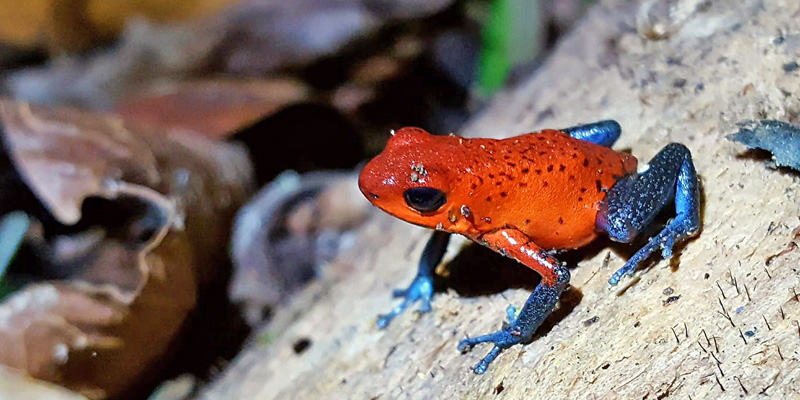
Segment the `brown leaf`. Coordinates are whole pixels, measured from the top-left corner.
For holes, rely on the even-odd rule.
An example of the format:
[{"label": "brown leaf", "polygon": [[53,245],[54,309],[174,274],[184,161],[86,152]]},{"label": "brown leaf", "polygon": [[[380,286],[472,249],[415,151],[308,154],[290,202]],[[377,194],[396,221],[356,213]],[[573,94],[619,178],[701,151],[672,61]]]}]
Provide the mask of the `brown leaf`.
[{"label": "brown leaf", "polygon": [[33,400],[85,400],[85,397],[52,384],[46,382],[34,380],[0,366],[0,399]]},{"label": "brown leaf", "polygon": [[70,110],[34,106],[0,99],[0,123],[9,152],[25,182],[58,221],[67,225],[118,218],[123,213],[123,223],[105,226],[105,235],[81,257],[50,257],[54,264],[78,263],[79,268],[66,279],[29,285],[0,304],[0,362],[37,378],[55,382],[95,399],[113,396],[132,388],[147,388],[161,371],[162,357],[169,352],[203,292],[224,277],[229,226],[233,212],[250,193],[251,172],[245,154],[237,148],[203,139],[175,134],[161,135],[113,117]]},{"label": "brown leaf", "polygon": [[171,22],[194,20],[211,15],[224,7],[242,0],[124,0],[111,2],[102,0],[36,0],[19,3],[6,1],[0,3],[0,42],[29,49],[44,48],[59,51],[70,51],[86,49],[101,42],[116,38],[123,30],[127,20],[133,17],[141,17],[160,22]]},{"label": "brown leaf", "polygon": [[222,137],[271,113],[288,104],[299,102],[308,98],[310,90],[301,82],[294,79],[279,79],[265,80],[224,80],[192,81],[161,88],[125,101],[116,111],[124,117],[154,126],[172,130],[198,132],[210,137]]},{"label": "brown leaf", "polygon": [[323,171],[300,175],[290,172],[281,175],[255,195],[237,214],[231,248],[234,270],[230,291],[231,298],[242,306],[248,323],[252,326],[259,325],[267,313],[310,280],[323,263],[331,260],[344,245],[346,232],[359,226],[372,209],[358,189],[356,173]]},{"label": "brown leaf", "polygon": [[[162,24],[158,18],[131,20],[121,35],[117,46],[89,57],[66,57],[45,67],[13,72],[6,81],[9,91],[17,98],[51,104],[67,104],[106,110],[117,105],[119,100],[166,82],[175,82],[215,73],[257,77],[306,66],[322,58],[335,56],[385,27],[414,18],[422,19],[445,9],[454,0],[340,0],[320,2],[316,0],[245,0],[220,12],[186,24]],[[390,60],[383,59],[364,66],[358,74],[361,80],[374,80],[390,74],[399,67]],[[353,103],[352,97],[363,98],[367,93],[359,91],[344,97],[345,105]],[[409,54],[419,53],[414,43],[406,42],[405,52]],[[117,25],[121,19],[115,19],[108,24]],[[118,3],[96,0],[105,4]],[[151,5],[155,0],[142,1]],[[204,0],[210,2],[231,0]],[[96,23],[91,29],[99,29]],[[0,19],[3,11],[0,4]]]}]

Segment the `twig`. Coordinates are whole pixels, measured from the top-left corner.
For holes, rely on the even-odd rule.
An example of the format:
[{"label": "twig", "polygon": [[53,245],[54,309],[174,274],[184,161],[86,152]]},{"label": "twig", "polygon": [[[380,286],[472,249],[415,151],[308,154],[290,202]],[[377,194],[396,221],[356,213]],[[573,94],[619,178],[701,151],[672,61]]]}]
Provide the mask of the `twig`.
[{"label": "twig", "polygon": [[721,383],[719,379],[720,378],[715,375],[717,374],[714,374],[716,381],[723,392],[725,391],[725,389],[723,385]]},{"label": "twig", "polygon": [[749,290],[746,284],[743,285],[748,299],[748,301],[752,301],[749,291]]},{"label": "twig", "polygon": [[731,280],[731,284],[736,288],[737,294],[738,295],[740,294],[740,290],[738,286],[738,282],[734,276],[733,275],[730,269],[729,270],[729,275]]},{"label": "twig", "polygon": [[698,344],[705,353],[709,353],[708,352],[702,344],[698,341],[697,342]]},{"label": "twig", "polygon": [[748,391],[742,383],[739,377],[735,377],[744,393],[744,394],[748,394]]},{"label": "twig", "polygon": [[[717,364],[721,364],[721,362],[716,356],[713,352],[708,353],[711,354],[714,359],[715,360]],[[723,375],[724,377],[724,374]]]},{"label": "twig", "polygon": [[725,294],[719,283],[719,281],[717,281],[715,282],[717,286],[720,291],[723,298],[723,299],[727,299],[726,298]]},{"label": "twig", "polygon": [[800,336],[800,321],[799,323],[796,319],[794,322],[797,327],[798,332],[798,336]]},{"label": "twig", "polygon": [[722,310],[721,314],[718,310],[718,314],[719,313],[724,317],[731,323],[732,327],[736,327],[736,326],[732,320],[732,319],[726,310],[721,300],[721,299],[718,298],[719,303],[722,309]]}]

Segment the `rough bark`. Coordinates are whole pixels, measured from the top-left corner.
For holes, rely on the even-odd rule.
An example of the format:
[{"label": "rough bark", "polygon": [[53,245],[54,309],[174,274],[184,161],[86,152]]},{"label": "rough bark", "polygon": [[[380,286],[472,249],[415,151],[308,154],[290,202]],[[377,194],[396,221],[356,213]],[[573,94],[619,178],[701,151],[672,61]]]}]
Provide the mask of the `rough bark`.
[{"label": "rough bark", "polygon": [[[596,5],[533,76],[499,97],[460,134],[473,137],[503,137],[547,127],[560,127],[607,118],[617,119],[625,130],[616,148],[629,149],[644,162],[670,141],[682,142],[690,148],[703,185],[703,230],[698,239],[688,242],[671,262],[658,259],[620,290],[610,291],[606,278],[631,254],[630,247],[601,240],[591,248],[567,256],[573,266],[572,288],[534,342],[505,351],[482,377],[469,370],[490,348],[485,344],[464,355],[455,350],[458,339],[497,330],[508,304],[522,305],[531,285],[506,284],[481,295],[469,294],[459,280],[492,280],[497,276],[478,269],[459,278],[451,262],[449,288],[435,297],[433,313],[420,316],[408,312],[383,331],[376,328],[374,317],[397,303],[388,295],[391,288],[409,283],[428,232],[378,214],[364,228],[354,249],[327,268],[328,273],[279,312],[261,337],[203,397],[209,399],[291,399],[574,398],[694,398],[734,398],[764,394],[782,398],[800,397],[800,302],[793,290],[800,285],[797,267],[800,257],[792,230],[800,226],[797,173],[767,168],[763,161],[723,138],[742,120],[764,118],[792,120],[798,116],[800,73],[784,66],[800,56],[800,3],[792,0],[703,1],[695,0],[664,2],[609,0]],[[462,245],[464,241],[451,244],[448,259],[483,258],[487,269],[503,260]],[[292,346],[305,337],[311,346],[297,355]]]}]

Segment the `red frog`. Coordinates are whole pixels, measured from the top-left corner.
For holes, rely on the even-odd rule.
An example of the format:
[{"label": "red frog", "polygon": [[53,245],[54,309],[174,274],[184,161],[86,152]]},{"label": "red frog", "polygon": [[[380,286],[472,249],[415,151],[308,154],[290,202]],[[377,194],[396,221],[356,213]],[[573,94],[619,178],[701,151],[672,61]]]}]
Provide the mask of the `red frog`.
[{"label": "red frog", "polygon": [[609,279],[610,285],[616,285],[623,276],[632,274],[643,260],[659,249],[663,258],[671,258],[673,245],[699,232],[699,187],[690,152],[685,146],[675,143],[667,145],[647,165],[637,169],[637,160],[633,156],[610,149],[622,131],[617,121],[608,120],[559,130],[545,130],[501,140],[487,139],[468,139],[456,136],[434,136],[421,129],[408,127],[393,133],[385,150],[366,165],[359,176],[360,189],[370,202],[386,212],[405,221],[435,230],[423,252],[416,277],[407,289],[394,291],[394,296],[404,298],[403,302],[378,320],[378,326],[384,328],[411,304],[419,300],[421,313],[430,311],[433,291],[432,276],[445,251],[451,233],[460,234],[515,260],[541,274],[542,279],[519,312],[511,305],[507,310],[508,325],[498,332],[463,340],[457,346],[464,352],[479,343],[494,343],[493,350],[472,369],[480,375],[502,351],[516,344],[528,342],[540,324],[553,309],[570,278],[569,269],[553,257],[553,251],[580,248],[605,232],[612,240],[628,243],[649,225],[667,203],[674,202],[677,215]]}]

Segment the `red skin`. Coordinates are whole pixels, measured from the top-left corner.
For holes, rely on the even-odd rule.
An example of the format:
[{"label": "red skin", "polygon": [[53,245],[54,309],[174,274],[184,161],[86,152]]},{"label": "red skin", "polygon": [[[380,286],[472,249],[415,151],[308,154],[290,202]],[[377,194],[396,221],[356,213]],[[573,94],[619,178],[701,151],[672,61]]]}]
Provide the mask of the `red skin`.
[{"label": "red skin", "polygon": [[[389,141],[384,151],[369,162],[359,176],[359,188],[373,204],[391,215],[413,224],[459,234],[514,258],[542,274],[549,281],[548,271],[541,269],[541,262],[524,250],[573,249],[586,245],[597,237],[596,221],[599,205],[604,199],[607,191],[619,178],[636,172],[637,160],[631,155],[575,138],[556,130],[546,130],[501,140],[489,139],[468,139],[455,136],[434,136],[421,129],[408,127],[397,131]],[[422,214],[406,204],[403,192],[411,187],[431,187],[444,191],[448,202],[435,212]],[[519,242],[528,245],[520,248]]]}]

